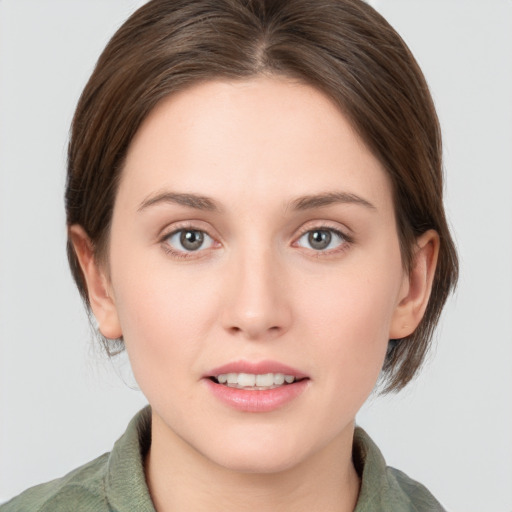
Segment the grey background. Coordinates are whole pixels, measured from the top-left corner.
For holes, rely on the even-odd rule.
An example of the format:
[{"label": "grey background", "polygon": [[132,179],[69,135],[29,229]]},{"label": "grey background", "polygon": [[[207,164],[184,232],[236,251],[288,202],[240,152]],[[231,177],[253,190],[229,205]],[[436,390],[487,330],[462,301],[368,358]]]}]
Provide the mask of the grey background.
[{"label": "grey background", "polygon": [[[357,418],[377,442],[390,463],[427,485],[449,510],[464,512],[510,512],[512,508],[512,1],[508,0],[384,0],[372,2],[405,38],[425,71],[437,105],[444,132],[447,179],[447,210],[461,256],[461,279],[457,294],[448,303],[437,337],[437,347],[421,376],[401,394],[386,398],[372,397]],[[70,277],[65,256],[65,232],[62,196],[68,128],[76,101],[105,42],[142,0],[1,0],[0,5],[0,503],[28,486],[56,477],[110,449],[132,415],[146,402],[142,395],[133,389],[126,362],[112,364],[95,348],[81,303]]]}]

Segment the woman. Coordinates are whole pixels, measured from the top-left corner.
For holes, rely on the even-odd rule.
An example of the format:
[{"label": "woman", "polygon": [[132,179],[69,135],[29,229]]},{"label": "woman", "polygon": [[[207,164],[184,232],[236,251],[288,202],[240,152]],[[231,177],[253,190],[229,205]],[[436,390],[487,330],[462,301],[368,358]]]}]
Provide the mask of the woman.
[{"label": "woman", "polygon": [[68,253],[75,280],[109,351],[127,350],[135,376],[150,405],[135,418],[109,456],[103,456],[59,480],[31,489],[6,505],[1,510],[200,510],[204,509],[325,510],[443,510],[427,489],[386,465],[368,435],[354,426],[355,416],[381,375],[385,391],[400,390],[413,378],[425,356],[436,321],[457,276],[457,260],[442,207],[441,145],[437,118],[422,74],[402,40],[377,13],[361,1],[157,1],[147,3],[124,24],[105,49],[77,107],[70,143],[66,203],[69,234]]}]

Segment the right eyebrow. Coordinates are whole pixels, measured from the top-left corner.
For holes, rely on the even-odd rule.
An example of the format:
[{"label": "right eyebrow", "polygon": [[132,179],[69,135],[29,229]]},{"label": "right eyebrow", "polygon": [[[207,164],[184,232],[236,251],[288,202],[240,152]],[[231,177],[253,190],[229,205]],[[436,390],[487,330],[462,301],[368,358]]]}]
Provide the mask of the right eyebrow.
[{"label": "right eyebrow", "polygon": [[175,204],[201,210],[218,212],[220,209],[214,200],[205,196],[187,193],[177,193],[165,191],[166,192],[160,192],[154,195],[151,195],[145,199],[139,206],[138,211],[140,212],[153,205],[165,203]]}]

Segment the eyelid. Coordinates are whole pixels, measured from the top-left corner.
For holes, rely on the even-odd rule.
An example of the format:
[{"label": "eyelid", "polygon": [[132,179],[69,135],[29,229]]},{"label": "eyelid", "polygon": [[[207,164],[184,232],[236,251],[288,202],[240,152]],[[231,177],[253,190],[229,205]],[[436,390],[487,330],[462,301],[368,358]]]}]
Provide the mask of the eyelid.
[{"label": "eyelid", "polygon": [[[196,250],[186,250],[185,248],[183,252],[189,253],[195,252],[199,252],[200,250],[210,248],[214,241],[214,240],[209,234],[202,230],[193,229],[187,228],[183,229],[183,228],[170,233],[165,239],[166,241],[171,240],[179,234],[186,233],[201,233],[203,236],[203,241],[205,237],[210,240],[208,247],[201,247]],[[171,245],[173,244],[168,244]]]},{"label": "eyelid", "polygon": [[[190,220],[180,221],[170,224],[160,231],[157,240],[166,252],[171,255],[180,259],[204,257],[206,251],[219,247],[221,243],[218,236],[212,234],[210,226],[204,226],[204,221]],[[170,245],[167,240],[174,235],[182,231],[188,231],[198,231],[203,233],[212,240],[212,244],[208,247],[203,249],[201,248],[196,251],[179,250]]]},{"label": "eyelid", "polygon": [[[212,234],[213,228],[203,221],[195,220],[185,220],[183,221],[178,221],[167,226],[161,230],[158,236],[158,242],[163,246],[165,251],[179,258],[191,258],[204,256],[204,253],[212,249],[216,249],[222,245],[221,237],[216,234]],[[293,239],[292,246],[297,246],[298,242],[305,234],[315,230],[332,232],[337,236],[341,238],[340,246],[332,249],[320,250],[302,248],[318,257],[327,256],[346,250],[354,241],[353,236],[347,233],[352,231],[346,226],[341,227],[338,222],[328,221],[309,221],[302,225],[297,234]],[[181,231],[187,230],[204,232],[213,242],[211,246],[204,249],[199,249],[196,251],[181,251],[175,249],[166,242],[171,236]]]},{"label": "eyelid", "polygon": [[297,240],[306,233],[317,230],[321,230],[332,231],[341,235],[347,241],[352,243],[353,241],[352,231],[347,227],[343,226],[336,222],[330,221],[318,220],[320,221],[309,221],[302,225],[298,231],[298,233],[295,237],[295,240]]},{"label": "eyelid", "polygon": [[166,224],[163,228],[158,231],[157,235],[157,239],[161,240],[168,237],[172,234],[178,231],[183,230],[189,229],[190,230],[201,231],[206,233],[213,238],[217,238],[211,234],[212,230],[208,223],[205,223],[204,221],[193,219],[188,219],[186,220],[180,220]]},{"label": "eyelid", "polygon": [[[328,221],[313,221],[302,225],[291,246],[297,246],[307,251],[317,257],[327,257],[345,251],[349,246],[353,244],[354,240],[352,235],[348,234],[349,228],[342,228],[339,224]],[[339,246],[331,249],[321,250],[316,250],[312,248],[308,248],[298,245],[299,240],[306,234],[313,231],[329,231],[333,233],[341,239]]]}]

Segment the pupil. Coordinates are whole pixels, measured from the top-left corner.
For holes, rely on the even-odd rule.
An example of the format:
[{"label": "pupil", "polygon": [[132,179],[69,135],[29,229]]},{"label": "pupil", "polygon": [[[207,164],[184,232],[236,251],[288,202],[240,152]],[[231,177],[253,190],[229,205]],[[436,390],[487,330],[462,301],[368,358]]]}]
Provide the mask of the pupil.
[{"label": "pupil", "polygon": [[323,230],[325,231],[317,230],[319,231],[314,231],[310,233],[308,237],[311,247],[317,250],[325,249],[330,244],[332,237],[331,232]]},{"label": "pupil", "polygon": [[188,250],[193,251],[199,249],[203,243],[204,237],[203,233],[199,231],[183,231],[180,237],[180,241],[183,247]]}]

